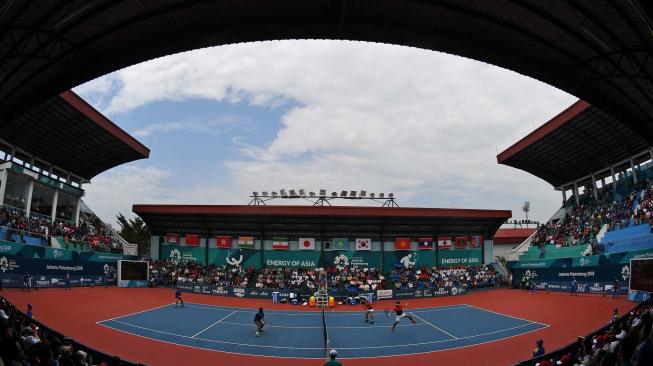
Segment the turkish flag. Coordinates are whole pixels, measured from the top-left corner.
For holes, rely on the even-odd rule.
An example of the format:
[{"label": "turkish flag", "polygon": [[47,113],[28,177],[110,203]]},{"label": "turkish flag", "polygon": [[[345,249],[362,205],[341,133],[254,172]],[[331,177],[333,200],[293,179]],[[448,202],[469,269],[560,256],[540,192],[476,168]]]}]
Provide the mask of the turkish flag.
[{"label": "turkish flag", "polygon": [[410,250],[411,248],[411,242],[410,238],[396,238],[395,241],[395,250]]},{"label": "turkish flag", "polygon": [[218,236],[216,239],[216,245],[219,249],[220,248],[230,249],[232,245],[232,238],[229,236]]}]

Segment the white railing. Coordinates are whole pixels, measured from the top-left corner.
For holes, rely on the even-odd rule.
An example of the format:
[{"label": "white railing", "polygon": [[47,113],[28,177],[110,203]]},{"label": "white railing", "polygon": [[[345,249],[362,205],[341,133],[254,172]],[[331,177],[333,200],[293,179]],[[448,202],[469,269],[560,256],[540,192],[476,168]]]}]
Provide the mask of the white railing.
[{"label": "white railing", "polygon": [[526,239],[519,245],[515,248],[506,252],[506,260],[509,261],[516,261],[520,258],[518,257],[529,248],[533,238],[536,234],[538,230],[536,230]]}]

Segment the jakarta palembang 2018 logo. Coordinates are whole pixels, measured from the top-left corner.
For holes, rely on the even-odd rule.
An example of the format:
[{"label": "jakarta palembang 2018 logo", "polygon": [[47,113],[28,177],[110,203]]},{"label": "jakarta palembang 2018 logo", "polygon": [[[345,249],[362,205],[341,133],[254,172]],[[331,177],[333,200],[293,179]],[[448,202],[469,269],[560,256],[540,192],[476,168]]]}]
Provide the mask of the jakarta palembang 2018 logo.
[{"label": "jakarta palembang 2018 logo", "polygon": [[621,276],[624,281],[628,279],[630,276],[630,269],[627,265],[623,267],[621,272]]},{"label": "jakarta palembang 2018 logo", "polygon": [[4,257],[0,257],[0,269],[3,273],[7,271],[9,268],[9,264],[7,258],[3,256]]},{"label": "jakarta palembang 2018 logo", "polygon": [[177,249],[172,249],[170,253],[170,258],[172,262],[177,263],[181,261],[181,252]]},{"label": "jakarta palembang 2018 logo", "polygon": [[340,254],[334,258],[334,265],[337,269],[342,270],[348,266],[349,266],[349,260],[343,253]]}]

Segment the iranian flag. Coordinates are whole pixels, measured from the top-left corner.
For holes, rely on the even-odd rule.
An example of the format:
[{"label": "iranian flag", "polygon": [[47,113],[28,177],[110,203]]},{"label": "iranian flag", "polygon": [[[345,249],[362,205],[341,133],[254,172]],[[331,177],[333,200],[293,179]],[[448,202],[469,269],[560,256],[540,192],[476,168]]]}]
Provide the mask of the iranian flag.
[{"label": "iranian flag", "polygon": [[438,249],[450,249],[452,246],[452,241],[451,237],[438,237]]},{"label": "iranian flag", "polygon": [[239,248],[253,249],[254,245],[254,237],[248,236],[242,236],[238,238],[238,244]]},{"label": "iranian flag", "polygon": [[433,249],[433,238],[418,238],[418,249],[425,250],[429,250]]},{"label": "iranian flag", "polygon": [[356,250],[359,251],[363,251],[367,250],[367,251],[371,250],[371,239],[369,238],[357,238],[356,241]]},{"label": "iranian flag", "polygon": [[410,250],[411,244],[410,245],[411,241],[410,238],[396,238],[395,241],[395,250]]},{"label": "iranian flag", "polygon": [[299,242],[298,249],[301,250],[315,250],[315,238],[299,238]]},{"label": "iranian flag", "polygon": [[277,237],[273,237],[272,249],[277,250],[288,250],[289,248],[289,243],[287,238]]},{"label": "iranian flag", "polygon": [[180,235],[176,234],[169,233],[167,234],[166,235],[166,243],[173,244],[178,244],[180,243],[179,236]]},{"label": "iranian flag", "polygon": [[185,242],[187,246],[199,246],[200,242],[200,237],[199,235],[191,234],[186,234],[185,237]]},{"label": "iranian flag", "polygon": [[232,238],[229,236],[218,236],[216,239],[216,246],[219,248],[223,248],[227,249],[231,248],[232,242]]}]

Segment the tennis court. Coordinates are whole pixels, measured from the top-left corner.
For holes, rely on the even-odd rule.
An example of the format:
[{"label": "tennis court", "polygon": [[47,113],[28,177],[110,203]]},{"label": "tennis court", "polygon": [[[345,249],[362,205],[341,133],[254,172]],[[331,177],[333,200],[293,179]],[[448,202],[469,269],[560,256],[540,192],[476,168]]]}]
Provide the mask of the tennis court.
[{"label": "tennis court", "polygon": [[464,304],[427,308],[409,309],[418,324],[414,325],[404,318],[394,333],[390,329],[395,317],[386,317],[382,311],[376,314],[374,324],[365,323],[362,311],[293,311],[269,310],[265,313],[268,324],[260,337],[255,337],[255,327],[253,320],[256,310],[188,303],[183,308],[170,304],[98,322],[98,324],[123,332],[146,338],[179,345],[223,352],[261,356],[304,358],[324,358],[326,349],[333,348],[338,350],[340,358],[358,358],[392,356],[424,353],[470,346],[499,340],[538,330],[548,325],[503,314]]}]

